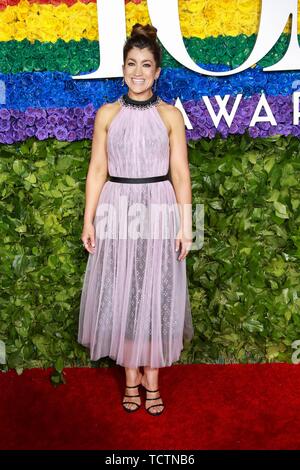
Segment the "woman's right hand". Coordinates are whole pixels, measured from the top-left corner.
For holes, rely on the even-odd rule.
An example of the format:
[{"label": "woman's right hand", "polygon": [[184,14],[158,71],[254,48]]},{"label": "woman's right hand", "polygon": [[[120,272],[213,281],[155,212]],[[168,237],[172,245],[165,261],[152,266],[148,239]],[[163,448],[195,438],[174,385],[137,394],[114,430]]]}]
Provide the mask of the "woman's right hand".
[{"label": "woman's right hand", "polygon": [[84,225],[82,233],[81,238],[85,248],[89,253],[94,254],[95,250],[95,229],[93,223],[88,223]]}]

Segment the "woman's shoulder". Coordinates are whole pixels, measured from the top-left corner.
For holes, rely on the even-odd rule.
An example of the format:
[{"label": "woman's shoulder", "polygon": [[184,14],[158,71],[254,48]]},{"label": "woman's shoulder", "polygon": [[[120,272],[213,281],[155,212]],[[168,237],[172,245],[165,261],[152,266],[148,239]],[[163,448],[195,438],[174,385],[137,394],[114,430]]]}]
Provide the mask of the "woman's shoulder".
[{"label": "woman's shoulder", "polygon": [[107,102],[103,104],[97,109],[95,119],[98,121],[106,121],[106,122],[110,120],[110,117],[119,106],[119,100],[117,100],[113,102]]},{"label": "woman's shoulder", "polygon": [[101,112],[101,110],[105,112],[108,111],[109,111],[119,106],[120,105],[119,100],[121,98],[119,98],[113,102],[107,102],[102,105],[102,106],[97,110]]},{"label": "woman's shoulder", "polygon": [[167,110],[167,109],[172,107],[173,106],[163,100],[160,96],[158,96],[159,98],[159,104],[158,106],[162,108]]},{"label": "woman's shoulder", "polygon": [[165,115],[170,123],[175,122],[178,120],[184,119],[181,111],[175,106],[164,101],[160,98],[160,102],[159,106],[162,111]]},{"label": "woman's shoulder", "polygon": [[160,98],[160,102],[159,106],[167,112],[174,115],[178,115],[178,113],[182,114],[180,110],[175,106],[171,104],[164,101],[159,97]]}]

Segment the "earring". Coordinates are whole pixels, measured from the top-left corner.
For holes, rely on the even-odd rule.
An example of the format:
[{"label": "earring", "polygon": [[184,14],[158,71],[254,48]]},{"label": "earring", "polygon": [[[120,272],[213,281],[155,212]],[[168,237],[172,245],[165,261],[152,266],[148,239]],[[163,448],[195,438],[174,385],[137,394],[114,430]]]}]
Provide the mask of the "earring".
[{"label": "earring", "polygon": [[122,82],[122,86],[124,86],[124,78],[123,76]]},{"label": "earring", "polygon": [[156,91],[157,85],[157,79],[155,79],[154,84],[154,91]]}]

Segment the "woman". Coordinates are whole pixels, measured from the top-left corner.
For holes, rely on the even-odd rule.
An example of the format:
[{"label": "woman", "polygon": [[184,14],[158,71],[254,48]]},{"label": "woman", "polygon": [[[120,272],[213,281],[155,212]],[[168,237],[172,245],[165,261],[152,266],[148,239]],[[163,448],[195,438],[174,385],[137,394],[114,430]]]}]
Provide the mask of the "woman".
[{"label": "woman", "polygon": [[[192,242],[191,187],[183,116],[177,108],[162,101],[158,95],[151,90],[160,73],[161,50],[156,39],[156,28],[150,25],[143,26],[138,23],[133,26],[131,35],[124,47],[123,56],[124,60],[123,75],[129,91],[115,102],[104,104],[96,113],[91,157],[86,184],[86,203],[83,229],[81,239],[89,255],[81,298],[78,342],[90,348],[91,360],[97,360],[101,357],[109,356],[126,369],[126,388],[122,404],[126,411],[132,412],[140,409],[141,401],[138,391],[141,384],[146,390],[145,409],[152,415],[157,416],[163,412],[164,404],[160,395],[158,383],[159,368],[169,366],[179,359],[184,339],[189,340],[194,336],[186,275],[186,257]],[[175,206],[175,219],[167,215],[165,220],[171,233],[169,237],[162,238],[162,224],[158,209],[146,218],[151,230],[156,227],[159,237],[128,237],[129,207],[139,203],[148,210],[150,206],[158,208]],[[102,235],[102,214],[107,209],[106,227],[111,231],[108,237]],[[144,365],[144,374],[139,370]],[[120,229],[125,236],[120,236]]]}]

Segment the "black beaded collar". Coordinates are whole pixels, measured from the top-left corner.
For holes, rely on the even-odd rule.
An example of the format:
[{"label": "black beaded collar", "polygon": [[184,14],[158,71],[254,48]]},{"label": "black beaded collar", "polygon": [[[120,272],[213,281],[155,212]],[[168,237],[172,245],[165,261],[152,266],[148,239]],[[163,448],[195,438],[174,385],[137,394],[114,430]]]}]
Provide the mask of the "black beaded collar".
[{"label": "black beaded collar", "polygon": [[144,109],[157,105],[161,100],[159,96],[155,93],[148,99],[146,100],[137,100],[133,99],[128,96],[128,92],[119,98],[120,103],[124,106],[140,109]]}]

